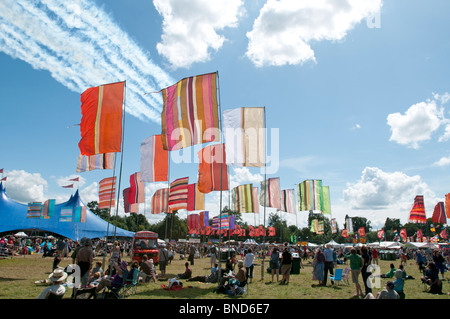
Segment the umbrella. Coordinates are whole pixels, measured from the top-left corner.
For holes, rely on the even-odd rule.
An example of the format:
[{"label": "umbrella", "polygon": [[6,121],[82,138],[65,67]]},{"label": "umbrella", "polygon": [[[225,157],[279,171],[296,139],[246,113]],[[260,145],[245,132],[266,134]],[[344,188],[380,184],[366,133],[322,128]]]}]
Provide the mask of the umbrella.
[{"label": "umbrella", "polygon": [[19,232],[14,235],[14,236],[19,237],[29,237],[23,232]]}]

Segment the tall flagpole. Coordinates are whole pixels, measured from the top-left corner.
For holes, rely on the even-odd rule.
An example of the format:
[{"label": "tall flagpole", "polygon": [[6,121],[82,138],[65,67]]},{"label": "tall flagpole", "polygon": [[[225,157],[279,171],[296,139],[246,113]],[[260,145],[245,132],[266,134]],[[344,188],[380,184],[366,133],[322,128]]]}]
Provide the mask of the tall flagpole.
[{"label": "tall flagpole", "polygon": [[[266,114],[266,110],[264,105],[264,115],[263,113],[264,119],[264,186],[268,188],[268,186],[266,176],[266,170],[267,162],[266,164],[267,144],[267,135]],[[264,232],[263,237],[263,257],[261,265],[261,280],[265,279],[264,278],[264,271],[265,251],[266,233]],[[265,188],[264,201],[264,214],[263,219],[264,217],[263,225],[264,223],[264,231],[266,226],[266,202],[267,192]]]},{"label": "tall flagpole", "polygon": [[[218,263],[218,267],[220,271],[221,268],[221,263],[220,259],[221,255],[221,236],[222,228],[221,230],[222,220],[221,216],[222,212],[222,191],[223,185],[222,181],[223,177],[223,160],[224,162],[223,155],[223,139],[222,122],[221,101],[220,88],[219,73],[220,72],[216,71],[217,77],[217,85],[219,101],[218,106],[219,116],[218,120],[219,120],[220,142],[220,148],[221,146],[220,155],[220,164],[221,168],[220,181],[220,194],[219,217],[219,241],[218,250],[219,248],[218,256],[219,260]],[[219,276],[218,278],[221,278],[221,274],[219,271]]]}]

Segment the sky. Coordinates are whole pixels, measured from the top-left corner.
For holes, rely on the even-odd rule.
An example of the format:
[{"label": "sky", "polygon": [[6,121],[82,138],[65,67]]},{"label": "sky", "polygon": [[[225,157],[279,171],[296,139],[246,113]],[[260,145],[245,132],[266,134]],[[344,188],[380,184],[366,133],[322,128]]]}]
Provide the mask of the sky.
[{"label": "sky", "polygon": [[[114,174],[120,177],[120,190],[129,186],[129,176],[140,169],[140,143],[150,136],[161,133],[162,96],[154,93],[186,77],[218,71],[220,111],[240,107],[265,107],[268,136],[266,169],[229,166],[230,187],[252,182],[256,188],[265,177],[280,177],[280,189],[296,189],[298,184],[307,179],[319,179],[330,187],[331,215],[343,229],[345,216],[368,218],[374,229],[380,229],[387,218],[397,218],[405,224],[416,195],[424,195],[427,218],[431,216],[435,205],[450,192],[448,181],[450,170],[450,71],[449,1],[398,0],[394,1],[370,0],[214,0],[102,0],[44,1],[0,0],[0,100],[2,139],[0,146],[0,163],[8,196],[19,202],[44,201],[51,198],[63,203],[78,189],[85,203],[98,199],[98,181]],[[79,150],[81,112],[80,94],[88,88],[119,81],[126,81],[124,146],[117,158],[123,170],[99,170],[76,174],[76,166]],[[188,176],[190,184],[197,181],[197,153],[205,144],[171,153],[170,180]],[[280,213],[271,208],[260,208],[261,215],[245,214],[244,220],[253,225],[264,224],[264,217],[276,212],[292,226],[307,227],[308,212]],[[146,203],[140,205],[140,211],[152,223],[162,220],[164,215],[151,215],[150,198],[157,189],[167,187],[167,183],[146,183]],[[217,215],[220,207],[220,191],[206,194],[206,208],[212,216]],[[80,178],[74,189],[63,188],[74,177]],[[228,192],[222,192],[222,204],[228,205]]]}]

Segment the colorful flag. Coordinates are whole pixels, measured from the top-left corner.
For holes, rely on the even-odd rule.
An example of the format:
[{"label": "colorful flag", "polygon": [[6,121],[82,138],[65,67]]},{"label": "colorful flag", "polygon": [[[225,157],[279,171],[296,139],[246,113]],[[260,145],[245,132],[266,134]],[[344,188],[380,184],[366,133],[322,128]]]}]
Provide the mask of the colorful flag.
[{"label": "colorful flag", "polygon": [[75,177],[77,178],[69,179],[69,181],[74,181],[79,182],[79,177]]},{"label": "colorful flag", "polygon": [[445,204],[446,214],[447,218],[450,218],[450,193],[449,193],[445,195]]},{"label": "colorful flag", "polygon": [[165,189],[160,189],[155,192],[152,197],[152,214],[168,213],[169,211],[168,206],[169,188],[163,188]]},{"label": "colorful flag", "polygon": [[377,236],[380,240],[384,238],[384,230],[380,229],[382,230],[380,230],[377,232]]},{"label": "colorful flag", "polygon": [[40,202],[30,202],[32,203],[28,203],[27,212],[27,218],[41,218],[42,208],[42,203]]},{"label": "colorful flag", "polygon": [[7,177],[3,177],[0,181],[7,181]]},{"label": "colorful flag", "polygon": [[445,211],[444,204],[443,202],[438,202],[435,207],[434,210],[432,217],[432,222],[435,223],[440,223],[445,224],[447,223]]},{"label": "colorful flag", "polygon": [[44,219],[47,219],[54,216],[55,210],[55,204],[56,200],[54,199],[49,199],[44,202],[42,210],[42,215]]},{"label": "colorful flag", "polygon": [[244,184],[246,185],[241,185],[234,188],[232,194],[233,200],[235,204],[234,203],[233,211],[235,211],[241,213],[251,213],[256,211],[253,207],[254,202],[253,195],[253,189],[252,184]]},{"label": "colorful flag", "polygon": [[62,186],[62,188],[73,188],[73,184],[68,185]]},{"label": "colorful flag", "polygon": [[124,90],[124,86],[125,82],[119,82],[115,83],[89,88],[81,94],[81,109],[82,117],[80,125],[81,139],[78,145],[80,150],[81,155],[94,155],[96,154],[121,152],[122,130],[122,121]]},{"label": "colorful flag", "polygon": [[321,221],[315,220],[317,221],[316,224],[316,234],[322,235],[323,233],[324,235],[324,222],[322,219]]},{"label": "colorful flag", "polygon": [[272,207],[278,209],[276,210],[281,210],[281,203],[279,183],[279,178],[269,178],[269,179],[261,182],[260,201],[260,205],[264,207]]},{"label": "colorful flag", "polygon": [[254,213],[258,214],[259,212],[258,192],[258,188],[256,187],[252,187],[252,191],[253,205],[253,213]]},{"label": "colorful flag", "polygon": [[129,198],[129,203],[132,204],[144,203],[145,201],[145,183],[141,180],[140,176],[140,172],[137,172],[131,175],[130,176],[130,185]]},{"label": "colorful flag", "polygon": [[344,238],[348,238],[349,236],[347,231],[348,230],[344,228],[341,233],[341,236]]},{"label": "colorful flag", "polygon": [[316,233],[318,226],[318,221],[319,220],[315,219],[311,221],[311,226],[310,231],[314,233]]},{"label": "colorful flag", "polygon": [[75,210],[75,222],[79,222],[86,223],[87,206],[78,206]]},{"label": "colorful flag", "polygon": [[228,179],[227,166],[225,162],[225,151],[224,144],[218,144],[214,145],[211,145],[204,148],[198,152],[199,161],[198,178],[198,187],[200,192],[204,193],[208,193],[212,191],[223,191],[228,190]]},{"label": "colorful flag", "polygon": [[72,222],[73,211],[73,207],[69,206],[68,206],[61,208],[59,223],[60,222]]},{"label": "colorful flag", "polygon": [[447,238],[447,233],[445,229],[441,231],[440,236],[442,239],[447,239],[448,237]]},{"label": "colorful flag", "polygon": [[417,233],[417,237],[418,241],[422,241],[423,237],[423,233],[421,229],[418,229],[416,235]]},{"label": "colorful flag", "polygon": [[115,205],[115,193],[116,181],[116,177],[108,177],[110,178],[105,178],[100,181],[99,184],[99,199],[98,208],[101,209],[108,209]]},{"label": "colorful flag", "polygon": [[360,227],[358,230],[358,233],[360,237],[365,237],[366,233],[365,234],[365,229],[364,227]]},{"label": "colorful flag", "polygon": [[299,205],[299,211],[306,211],[317,210],[323,212],[323,195],[322,180],[306,180],[298,185]]},{"label": "colorful flag", "polygon": [[217,94],[217,85],[216,83],[217,73],[210,73],[202,75],[185,78],[170,87],[161,90],[163,99],[163,109],[161,114],[162,132],[162,141],[164,149],[171,151],[176,150],[198,144],[219,141],[219,128]]},{"label": "colorful flag", "polygon": [[139,205],[138,203],[132,204],[131,205],[129,201],[130,187],[123,189],[123,195],[124,209],[125,213],[138,213],[139,209]]},{"label": "colorful flag", "polygon": [[282,190],[281,193],[281,211],[283,211],[289,213],[296,213],[295,200],[295,190],[293,189],[290,189],[286,190]]},{"label": "colorful flag", "polygon": [[181,178],[174,181],[170,184],[169,201],[168,205],[170,212],[181,209],[187,209],[188,197],[188,177],[184,177],[186,178]]},{"label": "colorful flag", "polygon": [[199,213],[200,219],[200,226],[201,228],[210,226],[209,225],[209,212],[207,211],[203,211]]},{"label": "colorful flag", "polygon": [[347,232],[349,235],[353,234],[353,229],[352,218],[350,217],[346,219],[346,226]]},{"label": "colorful flag", "polygon": [[140,148],[141,157],[140,158],[140,163],[141,181],[147,182],[151,182],[168,181],[168,151],[163,149],[163,144],[161,139],[161,135],[153,135],[142,142]]},{"label": "colorful flag", "polygon": [[78,158],[76,171],[77,173],[90,171],[97,169],[113,169],[114,165],[114,159],[115,153],[103,153],[101,154],[97,154],[89,156],[80,154]]},{"label": "colorful flag", "polygon": [[423,195],[417,195],[414,200],[414,203],[412,208],[410,212],[409,221],[412,222],[422,223],[426,223],[426,218]]},{"label": "colorful flag", "polygon": [[229,220],[229,216],[227,212],[222,212],[222,213],[219,218],[219,228],[222,229],[229,229],[230,224]]},{"label": "colorful flag", "polygon": [[330,195],[329,190],[329,186],[322,186],[322,213],[325,215],[331,215]]},{"label": "colorful flag", "polygon": [[187,210],[190,211],[200,210],[204,210],[205,208],[204,209],[205,198],[203,193],[199,191],[197,182],[193,184],[189,184],[188,187],[188,197]]},{"label": "colorful flag", "polygon": [[189,214],[187,217],[187,222],[188,230],[192,231],[193,230],[198,230],[200,227],[200,221],[199,214]]},{"label": "colorful flag", "polygon": [[265,130],[264,113],[265,111],[263,107],[245,107],[223,111],[223,128],[226,144],[226,163],[232,165],[250,167],[263,167],[265,159]]},{"label": "colorful flag", "polygon": [[403,240],[405,243],[407,240],[407,233],[406,229],[401,229],[400,234],[400,236]]},{"label": "colorful flag", "polygon": [[331,220],[331,229],[333,234],[337,233],[337,223],[335,218],[334,218],[332,219]]}]

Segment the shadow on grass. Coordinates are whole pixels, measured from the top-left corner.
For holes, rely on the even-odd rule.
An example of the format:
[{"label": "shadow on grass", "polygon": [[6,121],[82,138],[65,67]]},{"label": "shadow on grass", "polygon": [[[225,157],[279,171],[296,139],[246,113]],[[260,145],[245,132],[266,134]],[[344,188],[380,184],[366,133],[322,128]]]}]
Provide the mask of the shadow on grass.
[{"label": "shadow on grass", "polygon": [[16,281],[26,281],[26,279],[20,278],[8,278],[0,277],[0,282]]}]

